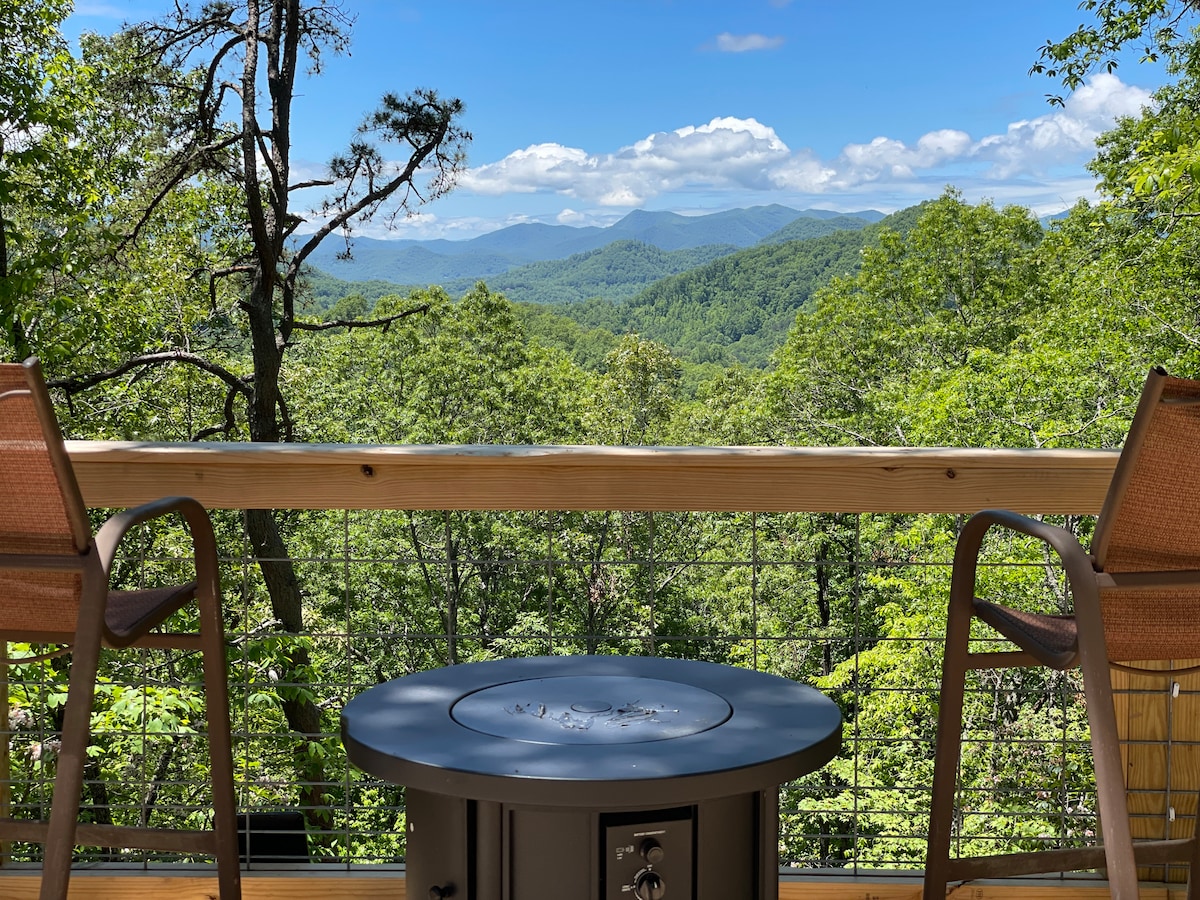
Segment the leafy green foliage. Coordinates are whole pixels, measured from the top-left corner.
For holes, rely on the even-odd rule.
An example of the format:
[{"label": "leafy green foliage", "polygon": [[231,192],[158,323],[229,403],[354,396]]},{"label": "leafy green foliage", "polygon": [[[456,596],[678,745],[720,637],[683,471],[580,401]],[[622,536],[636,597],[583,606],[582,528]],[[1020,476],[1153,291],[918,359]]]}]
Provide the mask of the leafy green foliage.
[{"label": "leafy green foliage", "polygon": [[62,281],[71,282],[76,269],[87,265],[89,240],[99,229],[90,214],[97,197],[90,170],[95,161],[92,148],[77,139],[95,97],[87,67],[75,62],[58,28],[72,6],[64,0],[3,0],[0,4],[0,20],[6,24],[0,32],[0,350],[7,348],[15,358],[25,358],[38,346],[62,352],[66,347],[44,336],[54,322],[73,321],[85,328],[87,316],[70,290],[62,291]]},{"label": "leafy green foliage", "polygon": [[[1118,54],[1133,47],[1140,49],[1142,60],[1163,60],[1173,81],[1154,92],[1153,102],[1136,117],[1127,117],[1099,141],[1101,152],[1091,167],[1101,180],[1101,189],[1120,206],[1136,209],[1144,224],[1163,232],[1179,218],[1194,215],[1200,208],[1200,123],[1195,110],[1200,88],[1200,41],[1196,5],[1186,0],[1088,0],[1080,7],[1094,14],[1095,22],[1086,22],[1066,38],[1046,44],[1032,70],[1060,79],[1069,92],[1081,87],[1087,74],[1097,68],[1116,69]],[[1050,101],[1061,104],[1063,98],[1055,96]]]},{"label": "leafy green foliage", "polygon": [[[1093,13],[1096,21],[1083,23],[1066,38],[1045,43],[1030,71],[1059,79],[1069,92],[1083,85],[1087,75],[1100,68],[1110,72],[1117,70],[1119,53],[1131,44],[1136,45],[1144,61],[1154,61],[1162,57],[1175,58],[1184,48],[1186,31],[1180,25],[1193,11],[1193,3],[1174,0],[1083,0],[1080,9]],[[1064,102],[1060,96],[1051,96],[1051,102],[1060,105]]]}]

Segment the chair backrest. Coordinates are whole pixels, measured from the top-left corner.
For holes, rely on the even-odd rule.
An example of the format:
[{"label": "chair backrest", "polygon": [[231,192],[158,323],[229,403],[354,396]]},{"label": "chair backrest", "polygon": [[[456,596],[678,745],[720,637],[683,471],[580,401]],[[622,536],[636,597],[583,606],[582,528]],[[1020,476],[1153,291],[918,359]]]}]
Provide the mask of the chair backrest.
[{"label": "chair backrest", "polygon": [[1117,576],[1133,574],[1162,585],[1135,589],[1112,588],[1100,591],[1109,659],[1122,661],[1200,658],[1200,381],[1177,378],[1157,369],[1150,371],[1098,522],[1091,552],[1098,570]]},{"label": "chair backrest", "polygon": [[36,630],[74,632],[81,583],[79,571],[51,569],[57,559],[68,565],[89,551],[92,531],[37,359],[22,363],[0,363],[0,559],[0,631]]}]

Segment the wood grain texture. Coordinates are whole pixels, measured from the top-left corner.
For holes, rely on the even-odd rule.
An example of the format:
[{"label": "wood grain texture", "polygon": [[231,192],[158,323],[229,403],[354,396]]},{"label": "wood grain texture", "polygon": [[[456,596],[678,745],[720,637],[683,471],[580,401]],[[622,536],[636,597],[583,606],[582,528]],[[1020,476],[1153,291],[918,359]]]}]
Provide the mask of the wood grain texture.
[{"label": "wood grain texture", "polygon": [[327,445],[228,443],[162,444],[71,440],[67,447],[86,503],[94,508],[128,506],[166,495],[190,495],[211,508],[601,510],[642,510],[968,513],[998,507],[1026,512],[1094,514],[1100,509],[1117,459],[1117,451],[898,448],[432,446]]},{"label": "wood grain texture", "polygon": [[[1113,670],[1112,679],[1118,731],[1125,770],[1131,831],[1135,839],[1187,838],[1193,833],[1200,777],[1200,673],[1173,675],[1165,671],[1173,667],[1183,669],[1196,665],[1198,660],[1148,661],[1136,665],[1164,671],[1164,675],[1151,676]],[[1181,881],[1187,878],[1187,866],[1174,864],[1166,870],[1162,866],[1139,868],[1139,876],[1155,880]],[[1178,690],[1173,696],[1172,683],[1178,683]]]}]

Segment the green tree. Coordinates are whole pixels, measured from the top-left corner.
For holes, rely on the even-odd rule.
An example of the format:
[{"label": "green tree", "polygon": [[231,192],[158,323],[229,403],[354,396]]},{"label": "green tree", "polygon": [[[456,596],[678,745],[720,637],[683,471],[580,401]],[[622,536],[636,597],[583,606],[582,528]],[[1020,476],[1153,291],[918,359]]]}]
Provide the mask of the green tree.
[{"label": "green tree", "polygon": [[69,0],[0,0],[0,92],[0,346],[7,344],[17,359],[29,356],[49,323],[72,316],[70,295],[41,289],[56,273],[70,275],[73,266],[82,266],[80,236],[95,228],[90,216],[96,197],[88,176],[92,158],[89,145],[79,140],[81,120],[94,98],[87,70],[74,60],[58,28],[72,7]]},{"label": "green tree", "polygon": [[999,211],[989,204],[968,205],[952,190],[925,208],[910,233],[883,232],[878,245],[864,250],[861,270],[853,277],[838,278],[817,294],[813,311],[800,313],[785,345],[776,354],[777,369],[767,382],[765,408],[771,440],[803,444],[912,444],[906,398],[927,393],[940,381],[981,352],[1004,353],[1020,333],[1022,318],[1049,306],[1038,251],[1043,231],[1029,211],[1011,206]]},{"label": "green tree", "polygon": [[[801,314],[765,385],[764,406],[766,433],[789,442],[1039,447],[1112,445],[1122,440],[1147,360],[1168,349],[1179,356],[1184,341],[1169,338],[1143,303],[1162,303],[1184,280],[1170,280],[1184,260],[1145,233],[1131,244],[1129,227],[1109,241],[1104,225],[1114,214],[1082,205],[1046,235],[1026,210],[967,205],[951,192],[926,208],[908,235],[888,235],[866,253],[857,277],[835,281],[818,295],[814,310]],[[841,701],[862,740],[856,760],[837,760],[820,774],[824,787],[811,800],[797,788],[798,829],[836,825],[853,798],[851,786],[868,790],[880,809],[916,809],[908,786],[928,783],[938,668],[937,638],[944,630],[946,571],[927,562],[948,558],[956,522],[949,516],[874,516],[860,520],[861,577],[831,592],[851,592],[858,598],[854,610],[838,609],[831,622],[858,622],[861,640],[848,654],[834,652],[819,682]],[[1077,808],[1086,759],[1050,750],[1055,735],[1083,733],[1071,677],[1018,671],[974,685],[967,727],[1038,748],[1026,760],[974,746],[964,758],[963,779],[976,806],[991,811],[995,836],[1011,836],[1019,849],[1053,826],[1053,808]],[[1036,547],[1010,543],[993,547],[991,559],[1019,565],[985,570],[980,591],[1023,608],[1066,611],[1070,605],[1060,577]],[[920,858],[921,815],[916,811],[909,820],[892,813],[858,816],[859,856],[883,865]],[[1027,769],[1058,790],[1033,809],[1019,788]],[[795,522],[796,541],[812,541],[818,559],[837,555],[824,552],[819,521]],[[848,849],[837,843],[808,851],[816,858],[835,859]],[[1147,266],[1129,265],[1129,254],[1140,246]],[[813,574],[837,580],[836,567],[816,566]],[[1089,522],[1072,520],[1068,525],[1085,533]],[[813,583],[819,610],[820,576]]]},{"label": "green tree", "polygon": [[[1139,206],[1144,214],[1192,215],[1200,209],[1200,118],[1195,111],[1200,94],[1200,39],[1195,31],[1200,7],[1192,0],[1086,0],[1080,7],[1094,14],[1094,21],[1085,23],[1063,39],[1046,42],[1031,70],[1058,79],[1069,92],[1083,85],[1087,75],[1099,68],[1114,71],[1121,55],[1136,47],[1143,61],[1164,61],[1168,75],[1176,79],[1155,92],[1153,105],[1137,117],[1126,119],[1101,140],[1102,150],[1095,169],[1102,178],[1101,186],[1110,196]],[[1062,104],[1062,96],[1053,95],[1050,102]]]},{"label": "green tree", "polygon": [[[138,97],[153,114],[154,153],[129,169],[125,193],[105,206],[105,217],[121,234],[115,253],[140,263],[146,280],[125,279],[124,290],[140,301],[121,310],[156,308],[138,342],[132,329],[97,353],[80,355],[52,382],[72,397],[106,384],[125,384],[165,367],[192,369],[188,388],[207,392],[209,400],[196,408],[216,415],[195,428],[194,436],[244,437],[265,442],[291,440],[295,427],[281,381],[284,358],[303,333],[342,327],[381,327],[414,314],[420,307],[397,308],[381,321],[319,322],[305,320],[298,308],[304,260],[321,241],[364,220],[400,214],[453,188],[469,136],[458,124],[463,104],[422,89],[403,97],[387,93],[343,152],[330,161],[325,178],[306,183],[293,180],[290,129],[299,73],[306,62],[318,74],[324,53],[344,50],[352,21],[339,4],[278,0],[245,0],[239,3],[178,4],[167,18],[130,27],[110,41],[94,41],[96,53],[106,64],[104,90]],[[305,632],[301,586],[274,512],[250,509],[245,520],[270,599],[271,616],[287,634]],[[322,821],[323,760],[309,751],[310,737],[324,731],[315,698],[301,687],[282,699],[288,724],[300,737],[296,752],[299,781],[309,784],[301,800],[316,825]],[[303,686],[311,680],[309,653],[302,640],[280,645],[281,681]],[[293,209],[293,196],[305,187],[325,190],[312,231],[300,233],[304,218]],[[149,295],[159,290],[171,294],[174,322]],[[189,209],[183,230],[171,225],[171,215]],[[387,162],[384,145],[399,148],[400,162]],[[216,211],[223,227],[204,227],[208,213]],[[186,274],[170,265],[186,259],[192,263]]]},{"label": "green tree", "polygon": [[[1101,68],[1111,73],[1117,69],[1121,54],[1132,46],[1139,50],[1143,61],[1165,60],[1173,62],[1190,52],[1191,37],[1189,26],[1199,7],[1193,0],[1084,0],[1079,5],[1080,9],[1093,13],[1094,21],[1081,24],[1076,30],[1062,39],[1046,41],[1030,71],[1060,80],[1069,92],[1083,85],[1088,75]],[[1048,99],[1057,106],[1063,103],[1062,96],[1054,95]]]},{"label": "green tree", "polygon": [[600,443],[623,445],[658,443],[671,419],[676,400],[681,370],[680,362],[662,345],[632,334],[624,337],[606,357],[606,371],[600,382],[593,427]]}]

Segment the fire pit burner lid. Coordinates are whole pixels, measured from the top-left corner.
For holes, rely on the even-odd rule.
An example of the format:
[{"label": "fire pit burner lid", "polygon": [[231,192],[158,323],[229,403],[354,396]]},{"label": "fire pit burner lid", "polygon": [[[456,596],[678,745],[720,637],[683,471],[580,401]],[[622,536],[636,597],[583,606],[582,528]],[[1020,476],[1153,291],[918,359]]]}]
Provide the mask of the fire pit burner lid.
[{"label": "fire pit burner lid", "polygon": [[578,675],[527,679],[485,687],[461,697],[451,708],[451,717],[461,725],[479,733],[507,739],[545,744],[623,744],[666,740],[697,734],[726,722],[733,712],[727,701],[706,689],[675,681],[620,675]]}]

